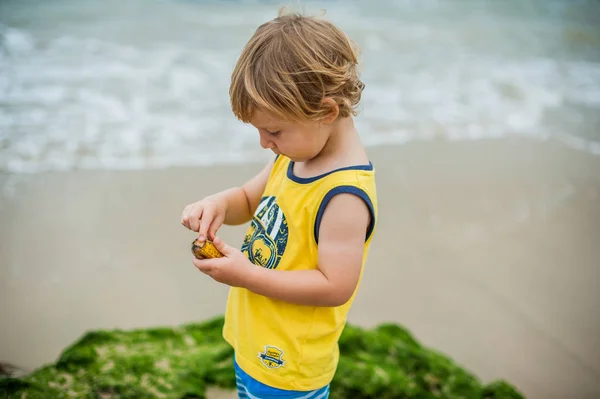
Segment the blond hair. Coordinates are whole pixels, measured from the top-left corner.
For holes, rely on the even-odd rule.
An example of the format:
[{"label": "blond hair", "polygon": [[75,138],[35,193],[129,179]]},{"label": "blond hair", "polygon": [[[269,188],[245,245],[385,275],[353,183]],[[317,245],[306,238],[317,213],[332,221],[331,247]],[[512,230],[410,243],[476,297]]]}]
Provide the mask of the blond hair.
[{"label": "blond hair", "polygon": [[331,109],[323,106],[322,100],[328,97],[333,99],[339,108],[339,116],[344,117],[357,114],[356,107],[360,100],[364,85],[359,78],[357,68],[358,63],[356,46],[344,33],[331,23],[321,19],[296,14],[284,15],[281,9],[278,17],[258,27],[254,34],[244,48],[233,71],[229,93],[233,112],[238,119],[248,123],[256,109],[271,113],[286,120],[318,120],[327,114]]}]

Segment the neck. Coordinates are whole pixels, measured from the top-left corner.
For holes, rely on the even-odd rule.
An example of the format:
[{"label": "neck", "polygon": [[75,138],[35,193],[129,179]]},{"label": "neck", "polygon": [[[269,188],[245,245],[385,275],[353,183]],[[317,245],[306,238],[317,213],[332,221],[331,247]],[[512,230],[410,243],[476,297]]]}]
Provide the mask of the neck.
[{"label": "neck", "polygon": [[332,130],[326,143],[322,150],[313,158],[305,162],[305,166],[310,167],[330,169],[352,165],[363,162],[368,162],[360,141],[360,139],[352,118],[348,117],[340,118],[333,123],[331,127]]}]

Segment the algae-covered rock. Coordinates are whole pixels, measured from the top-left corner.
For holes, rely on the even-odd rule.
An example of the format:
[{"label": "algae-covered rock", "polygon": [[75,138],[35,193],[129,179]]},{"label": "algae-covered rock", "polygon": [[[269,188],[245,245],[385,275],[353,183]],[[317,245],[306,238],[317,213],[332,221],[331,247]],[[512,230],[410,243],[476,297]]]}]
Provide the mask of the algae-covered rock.
[{"label": "algae-covered rock", "polygon": [[376,398],[380,399],[403,398],[492,398],[496,399],[523,398],[521,394],[505,382],[499,381],[484,387],[477,378],[454,362],[448,357],[432,349],[422,346],[408,331],[397,325],[383,324],[373,330],[366,330],[350,325],[345,328],[340,340],[341,357],[337,373],[331,387],[331,399],[362,398]]},{"label": "algae-covered rock", "polygon": [[[62,352],[55,364],[45,366],[22,378],[0,377],[0,398],[55,399],[67,398],[96,399],[127,398],[143,399],[150,398],[180,399],[205,398],[206,387],[212,385],[233,389],[235,385],[232,350],[222,337],[223,318],[218,317],[204,323],[183,325],[173,328],[156,328],[125,331],[119,330],[90,332]],[[383,324],[372,330],[363,329],[350,325],[346,327],[340,340],[340,364],[331,387],[331,399],[444,398],[464,398],[501,399],[524,398],[514,388],[502,380],[485,386],[473,375],[442,354],[419,343],[408,331],[397,325]]]}]

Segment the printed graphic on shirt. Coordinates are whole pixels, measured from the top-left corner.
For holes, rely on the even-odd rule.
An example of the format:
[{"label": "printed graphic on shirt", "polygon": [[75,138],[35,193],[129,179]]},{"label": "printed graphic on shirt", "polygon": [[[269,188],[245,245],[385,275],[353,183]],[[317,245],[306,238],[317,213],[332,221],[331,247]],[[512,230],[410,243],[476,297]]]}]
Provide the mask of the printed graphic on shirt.
[{"label": "printed graphic on shirt", "polygon": [[284,214],[278,205],[274,196],[264,196],[257,208],[242,245],[241,250],[249,259],[253,263],[269,269],[275,269],[278,265],[287,245],[288,237],[288,225]]},{"label": "printed graphic on shirt", "polygon": [[258,356],[261,360],[264,365],[269,368],[278,368],[284,365],[285,361],[282,360],[283,352],[282,350],[276,347],[272,346],[265,346],[264,352],[259,352]]}]

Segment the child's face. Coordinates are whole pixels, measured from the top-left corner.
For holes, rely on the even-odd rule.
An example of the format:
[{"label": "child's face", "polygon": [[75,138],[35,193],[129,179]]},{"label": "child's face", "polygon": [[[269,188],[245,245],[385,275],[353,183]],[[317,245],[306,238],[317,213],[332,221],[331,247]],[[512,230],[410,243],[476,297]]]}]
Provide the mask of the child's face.
[{"label": "child's face", "polygon": [[257,128],[260,136],[260,143],[263,148],[270,149],[276,154],[281,154],[296,162],[304,162],[313,158],[319,154],[327,142],[331,129],[331,125],[327,123],[321,123],[314,121],[309,121],[301,123],[282,120],[263,111],[256,110],[250,123]]}]

